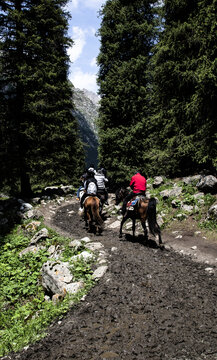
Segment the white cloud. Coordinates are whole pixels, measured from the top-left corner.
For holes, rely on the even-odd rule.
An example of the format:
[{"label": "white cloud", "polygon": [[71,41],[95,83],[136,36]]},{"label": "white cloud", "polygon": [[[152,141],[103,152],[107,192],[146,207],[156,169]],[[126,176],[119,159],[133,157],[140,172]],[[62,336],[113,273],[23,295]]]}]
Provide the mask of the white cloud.
[{"label": "white cloud", "polygon": [[66,8],[66,10],[70,12],[73,10],[78,8],[78,0],[71,0],[67,3]]},{"label": "white cloud", "polygon": [[80,56],[86,43],[85,36],[86,31],[76,26],[72,28],[73,33],[72,36],[74,43],[72,47],[68,49],[68,53],[71,62],[75,62]]},{"label": "white cloud", "polygon": [[100,9],[101,5],[105,3],[107,1],[105,0],[71,0],[67,3],[66,7],[67,11],[72,12],[70,11],[77,9],[82,7],[80,6],[88,7],[86,8],[96,9],[96,10]]},{"label": "white cloud", "polygon": [[83,72],[80,68],[74,68],[69,77],[69,79],[76,88],[83,89],[83,88],[93,92],[97,93],[98,87],[97,89],[96,78],[96,74],[87,72]]},{"label": "white cloud", "polygon": [[105,3],[107,1],[105,0],[83,0],[84,7],[85,6],[89,8],[96,9],[100,9],[101,5]]},{"label": "white cloud", "polygon": [[90,65],[91,66],[93,67],[97,66],[96,59],[96,57],[95,57],[91,60]]}]

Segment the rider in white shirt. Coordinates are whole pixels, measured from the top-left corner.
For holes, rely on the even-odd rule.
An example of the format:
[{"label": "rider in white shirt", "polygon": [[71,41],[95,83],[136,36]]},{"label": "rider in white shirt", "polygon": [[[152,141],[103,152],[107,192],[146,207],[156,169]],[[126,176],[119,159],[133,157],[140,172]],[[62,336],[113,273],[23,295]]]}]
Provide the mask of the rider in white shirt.
[{"label": "rider in white shirt", "polygon": [[106,189],[106,184],[108,181],[108,180],[103,173],[101,169],[99,170],[98,170],[94,176],[97,182],[98,191],[97,193],[100,199],[101,194],[102,195],[104,195],[105,199],[105,204],[109,205],[108,204],[108,193]]}]

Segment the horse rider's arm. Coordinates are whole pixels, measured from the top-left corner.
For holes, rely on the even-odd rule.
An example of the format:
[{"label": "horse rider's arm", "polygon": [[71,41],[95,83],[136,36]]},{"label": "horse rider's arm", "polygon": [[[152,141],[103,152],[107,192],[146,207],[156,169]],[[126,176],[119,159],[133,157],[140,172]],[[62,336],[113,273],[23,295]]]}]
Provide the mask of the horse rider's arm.
[{"label": "horse rider's arm", "polygon": [[131,180],[130,185],[130,186],[133,191],[135,183],[134,180]]},{"label": "horse rider's arm", "polygon": [[84,191],[86,191],[89,183],[87,179],[84,183]]}]

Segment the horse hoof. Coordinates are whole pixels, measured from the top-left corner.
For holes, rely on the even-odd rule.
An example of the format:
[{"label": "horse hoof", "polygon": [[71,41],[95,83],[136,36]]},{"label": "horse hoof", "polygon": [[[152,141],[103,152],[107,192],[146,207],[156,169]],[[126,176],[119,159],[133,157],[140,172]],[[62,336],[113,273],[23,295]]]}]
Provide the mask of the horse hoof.
[{"label": "horse hoof", "polygon": [[122,238],[122,235],[119,235],[119,238]]}]

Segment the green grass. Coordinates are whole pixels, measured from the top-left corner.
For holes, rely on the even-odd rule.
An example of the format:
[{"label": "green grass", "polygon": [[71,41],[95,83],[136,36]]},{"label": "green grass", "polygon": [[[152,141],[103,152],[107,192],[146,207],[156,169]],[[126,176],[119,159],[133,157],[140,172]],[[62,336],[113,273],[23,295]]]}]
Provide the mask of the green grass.
[{"label": "green grass", "polygon": [[[149,190],[152,197],[156,197],[158,199],[157,206],[157,214],[163,214],[164,223],[161,227],[162,229],[168,226],[171,222],[175,218],[177,214],[183,214],[183,217],[180,218],[180,222],[185,219],[185,213],[188,217],[190,215],[181,209],[181,204],[187,205],[196,206],[196,208],[192,210],[192,215],[196,216],[198,223],[198,227],[206,229],[216,231],[217,227],[216,220],[212,219],[208,220],[206,218],[207,211],[216,200],[215,196],[211,194],[205,194],[203,198],[204,204],[200,204],[200,199],[194,197],[195,194],[199,192],[196,186],[196,181],[190,184],[185,184],[181,181],[175,184],[182,188],[182,192],[179,196],[175,197],[171,197],[165,200],[160,194],[162,190],[169,190],[173,188],[171,181],[167,180],[169,181],[157,188]],[[176,204],[177,208],[175,210],[172,206],[172,201],[176,199]],[[150,179],[150,183],[153,183],[153,179]]]},{"label": "green grass", "polygon": [[73,256],[81,252],[85,248],[81,247],[77,252],[69,247],[69,239],[59,236],[49,228],[49,238],[43,244],[45,248],[36,253],[28,253],[22,256],[19,255],[20,251],[27,247],[33,234],[28,234],[24,225],[15,228],[11,233],[4,237],[0,237],[0,276],[1,280],[0,285],[0,356],[3,356],[12,351],[17,351],[41,338],[46,334],[46,329],[53,319],[64,315],[69,309],[72,303],[78,301],[93,285],[91,264],[85,262],[81,259],[76,261],[72,270],[76,280],[82,280],[85,285],[76,295],[72,296],[67,295],[62,302],[55,304],[51,301],[45,301],[45,294],[41,284],[41,275],[40,271],[43,263],[47,261],[49,257],[48,249],[50,245],[58,245],[65,249],[62,254],[62,260],[67,261]]}]

